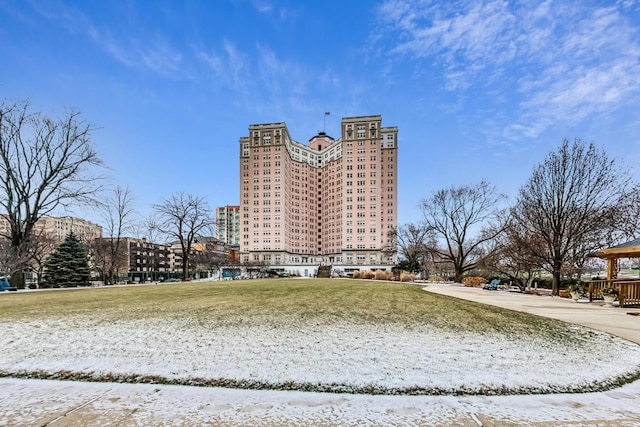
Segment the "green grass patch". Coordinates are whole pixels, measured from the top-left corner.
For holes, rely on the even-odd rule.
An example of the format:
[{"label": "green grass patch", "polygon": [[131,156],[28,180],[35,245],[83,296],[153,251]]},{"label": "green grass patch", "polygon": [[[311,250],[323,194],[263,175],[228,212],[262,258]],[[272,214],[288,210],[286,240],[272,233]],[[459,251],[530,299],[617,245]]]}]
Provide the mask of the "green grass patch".
[{"label": "green grass patch", "polygon": [[450,331],[528,335],[557,339],[572,338],[563,322],[426,292],[419,285],[395,282],[343,279],[266,279],[217,282],[178,283],[153,285],[22,292],[0,295],[0,319],[6,323],[18,323],[22,319],[40,318],[44,323],[48,317],[89,316],[96,321],[109,321],[146,318],[187,319],[200,325],[209,326],[236,324],[270,324],[279,325],[290,321],[323,323],[346,322],[365,324],[400,323],[409,328],[417,324],[427,324]]}]

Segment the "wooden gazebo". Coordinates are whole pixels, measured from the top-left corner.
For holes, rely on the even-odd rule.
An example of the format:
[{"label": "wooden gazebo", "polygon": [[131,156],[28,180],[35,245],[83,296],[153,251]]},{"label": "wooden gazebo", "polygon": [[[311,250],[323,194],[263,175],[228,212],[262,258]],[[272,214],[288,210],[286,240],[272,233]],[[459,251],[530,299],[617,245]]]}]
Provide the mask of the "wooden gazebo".
[{"label": "wooden gazebo", "polygon": [[606,280],[594,280],[589,283],[589,296],[591,300],[601,296],[603,288],[616,288],[619,292],[619,300],[620,306],[640,304],[640,279],[618,279],[618,260],[622,258],[640,258],[640,239],[631,241],[595,252],[594,255],[607,260],[607,276]]}]

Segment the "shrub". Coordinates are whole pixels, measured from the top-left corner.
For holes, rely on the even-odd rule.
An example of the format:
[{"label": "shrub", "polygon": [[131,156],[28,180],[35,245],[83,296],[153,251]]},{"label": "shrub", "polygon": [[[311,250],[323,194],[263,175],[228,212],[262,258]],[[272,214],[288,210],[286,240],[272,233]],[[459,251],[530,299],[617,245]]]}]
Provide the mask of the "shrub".
[{"label": "shrub", "polygon": [[376,270],[374,279],[375,278],[377,280],[388,280],[390,275],[386,270]]},{"label": "shrub", "polygon": [[553,280],[551,279],[545,279],[540,281],[538,287],[543,287],[546,289],[550,289],[550,291],[553,287]]},{"label": "shrub", "polygon": [[487,281],[484,277],[476,276],[469,276],[463,278],[462,282],[465,287],[478,287],[486,283],[487,283]]},{"label": "shrub", "polygon": [[433,275],[435,276],[429,276],[429,279],[427,280],[434,282],[444,282],[446,281],[444,277],[437,275]]},{"label": "shrub", "polygon": [[532,282],[532,287],[535,287],[541,289],[552,289],[552,281],[551,279],[537,278]]},{"label": "shrub", "polygon": [[567,288],[567,291],[572,294],[576,293],[582,295],[586,293],[588,289],[588,287],[583,283],[578,281],[574,281],[576,282],[570,284]]},{"label": "shrub", "polygon": [[400,281],[403,282],[408,282],[414,280],[414,276],[406,272],[402,272],[400,276]]},{"label": "shrub", "polygon": [[356,279],[360,278],[360,271],[358,270],[354,270],[352,276],[352,278]]},{"label": "shrub", "polygon": [[367,279],[373,279],[375,275],[373,271],[369,270],[365,270],[362,274],[362,278]]},{"label": "shrub", "polygon": [[[585,287],[587,286],[586,282],[576,279],[561,279],[559,284],[559,288],[562,289],[566,289],[568,290],[574,288],[578,288]],[[553,280],[549,279],[550,284],[549,287],[551,288],[552,281]]]}]

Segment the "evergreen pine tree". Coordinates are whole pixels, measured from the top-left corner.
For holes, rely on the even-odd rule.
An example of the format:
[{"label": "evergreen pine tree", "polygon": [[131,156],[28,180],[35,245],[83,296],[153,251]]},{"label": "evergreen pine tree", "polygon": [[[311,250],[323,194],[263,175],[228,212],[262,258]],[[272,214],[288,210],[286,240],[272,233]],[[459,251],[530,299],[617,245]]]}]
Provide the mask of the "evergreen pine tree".
[{"label": "evergreen pine tree", "polygon": [[47,259],[45,263],[44,281],[47,287],[68,287],[85,286],[89,284],[90,274],[86,251],[84,246],[74,234],[70,233],[65,240]]}]

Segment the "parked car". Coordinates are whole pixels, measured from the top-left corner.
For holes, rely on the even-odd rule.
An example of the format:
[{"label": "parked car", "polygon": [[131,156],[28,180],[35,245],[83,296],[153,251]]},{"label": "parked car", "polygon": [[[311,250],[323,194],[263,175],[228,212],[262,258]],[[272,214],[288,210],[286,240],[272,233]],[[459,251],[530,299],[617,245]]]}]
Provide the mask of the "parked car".
[{"label": "parked car", "polygon": [[17,288],[10,285],[10,283],[5,280],[0,280],[0,291],[17,291]]}]

